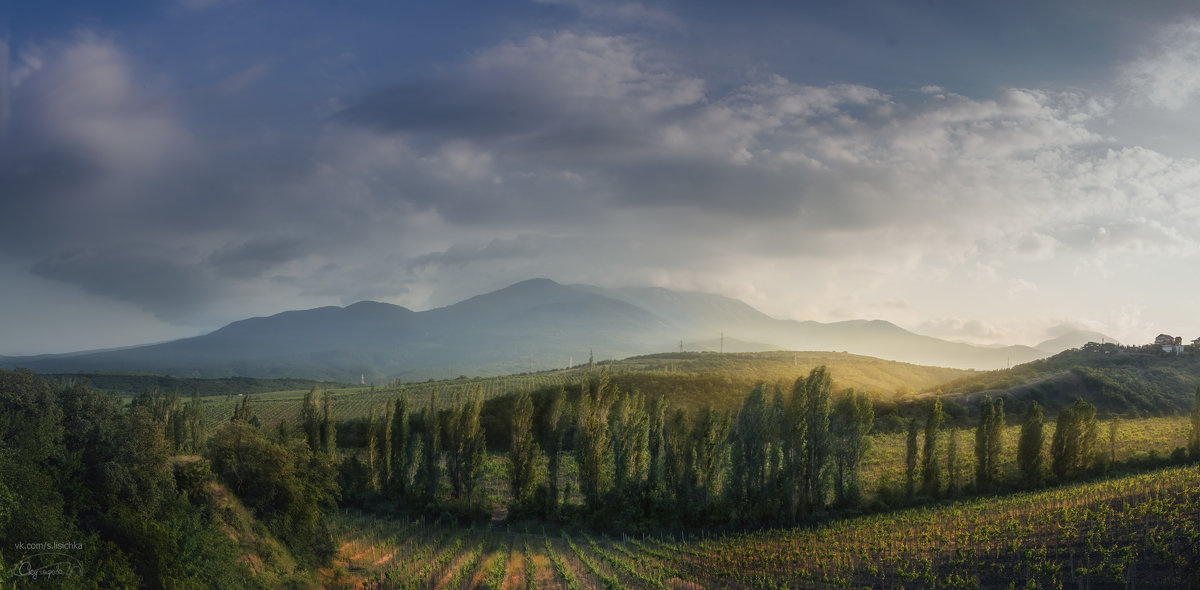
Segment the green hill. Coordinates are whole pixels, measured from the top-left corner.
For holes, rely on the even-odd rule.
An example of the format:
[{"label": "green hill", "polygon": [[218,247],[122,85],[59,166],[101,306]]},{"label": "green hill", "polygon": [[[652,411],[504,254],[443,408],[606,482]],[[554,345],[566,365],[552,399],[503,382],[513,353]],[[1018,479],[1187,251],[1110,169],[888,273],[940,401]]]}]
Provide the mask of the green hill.
[{"label": "green hill", "polygon": [[614,363],[612,371],[613,379],[623,389],[635,389],[650,396],[666,395],[674,405],[695,408],[711,405],[719,409],[736,409],[756,383],[780,384],[788,389],[798,377],[806,376],[813,368],[825,365],[833,376],[835,390],[854,388],[881,394],[885,397],[907,391],[928,389],[948,379],[960,379],[973,373],[965,370],[918,365],[847,353],[774,351],[753,353],[669,353],[633,357]]},{"label": "green hill", "polygon": [[1003,396],[1022,405],[1036,400],[1052,415],[1078,397],[1095,405],[1102,414],[1171,415],[1186,412],[1191,406],[1192,395],[1200,383],[1200,354],[1189,353],[1178,356],[1136,348],[1111,346],[1086,349],[1072,349],[1048,358],[1019,365],[1007,370],[982,372],[956,379],[938,386],[948,397],[966,403],[984,395]]}]

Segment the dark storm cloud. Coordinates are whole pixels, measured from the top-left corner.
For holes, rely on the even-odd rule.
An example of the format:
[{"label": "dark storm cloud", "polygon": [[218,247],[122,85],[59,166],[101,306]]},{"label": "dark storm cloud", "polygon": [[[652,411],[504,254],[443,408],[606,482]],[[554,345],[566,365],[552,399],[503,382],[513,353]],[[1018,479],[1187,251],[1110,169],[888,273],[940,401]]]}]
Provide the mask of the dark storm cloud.
[{"label": "dark storm cloud", "polygon": [[300,257],[308,251],[309,247],[303,240],[294,237],[281,236],[277,237],[254,238],[238,244],[225,246],[214,251],[208,258],[206,262],[217,274],[237,278],[257,277],[274,268]]},{"label": "dark storm cloud", "polygon": [[205,307],[218,294],[219,288],[202,269],[192,266],[185,266],[169,260],[119,254],[74,253],[60,255],[37,262],[29,269],[38,276],[77,285],[89,293],[121,301],[131,301],[160,318],[176,319],[190,315]]},{"label": "dark storm cloud", "polygon": [[412,271],[424,270],[432,267],[461,268],[476,262],[480,262],[519,259],[533,259],[545,252],[547,248],[562,247],[562,240],[542,236],[524,235],[510,239],[497,239],[484,244],[472,243],[456,244],[443,251],[429,253],[414,257],[407,262],[407,268]]}]

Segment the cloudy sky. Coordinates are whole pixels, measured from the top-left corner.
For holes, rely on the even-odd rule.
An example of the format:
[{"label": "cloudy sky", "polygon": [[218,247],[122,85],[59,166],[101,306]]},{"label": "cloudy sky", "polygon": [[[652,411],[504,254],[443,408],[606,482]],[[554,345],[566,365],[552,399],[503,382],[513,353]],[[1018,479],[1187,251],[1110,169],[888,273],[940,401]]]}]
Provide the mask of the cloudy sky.
[{"label": "cloudy sky", "polygon": [[244,317],[373,298],[425,310],[534,276],[608,286],[654,285],[735,296],[777,317],[821,320],[880,317],[921,333],[979,343],[1035,343],[1073,326],[1099,330],[1126,342],[1149,342],[1158,332],[1200,337],[1200,10],[1191,2],[915,2],[526,1],[412,2],[206,0],[53,3],[7,1],[0,13],[0,355],[55,352],[141,343],[199,334]]}]

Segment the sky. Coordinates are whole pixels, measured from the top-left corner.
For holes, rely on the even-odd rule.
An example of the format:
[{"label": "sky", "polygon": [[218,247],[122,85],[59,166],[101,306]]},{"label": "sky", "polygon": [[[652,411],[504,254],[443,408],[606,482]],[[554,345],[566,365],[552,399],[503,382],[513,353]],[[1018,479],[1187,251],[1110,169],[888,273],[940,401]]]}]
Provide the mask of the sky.
[{"label": "sky", "polygon": [[531,277],[615,287],[649,285],[734,296],[775,317],[812,320],[884,319],[923,334],[980,344],[1034,344],[1072,329],[1094,329],[1126,343],[1151,342],[1157,333],[1200,337],[1200,10],[1191,2],[1046,1],[644,2],[561,0],[446,2],[159,0],[152,2],[0,2],[0,356],[133,345],[201,334],[240,318],[369,299],[428,310]]}]

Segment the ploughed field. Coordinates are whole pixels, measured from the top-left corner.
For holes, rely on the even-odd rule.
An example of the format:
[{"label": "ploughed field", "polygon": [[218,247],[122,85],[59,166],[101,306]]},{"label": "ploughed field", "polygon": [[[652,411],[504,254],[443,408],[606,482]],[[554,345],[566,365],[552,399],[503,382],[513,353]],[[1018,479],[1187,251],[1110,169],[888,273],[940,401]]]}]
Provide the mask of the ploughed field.
[{"label": "ploughed field", "polygon": [[792,528],[700,533],[607,534],[532,524],[455,526],[344,511],[334,517],[340,550],[332,582],[343,587],[394,588],[780,588],[868,587],[1041,588],[1200,587],[1200,469],[1192,465],[1030,492],[955,501]]}]

